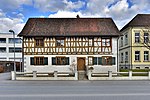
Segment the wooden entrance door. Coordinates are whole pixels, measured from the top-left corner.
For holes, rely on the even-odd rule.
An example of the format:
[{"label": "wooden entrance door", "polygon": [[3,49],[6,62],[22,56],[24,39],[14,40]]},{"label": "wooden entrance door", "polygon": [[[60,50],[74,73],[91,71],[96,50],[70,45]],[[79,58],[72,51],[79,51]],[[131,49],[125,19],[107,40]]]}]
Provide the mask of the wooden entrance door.
[{"label": "wooden entrance door", "polygon": [[85,57],[78,57],[77,60],[77,70],[80,71],[85,70]]}]

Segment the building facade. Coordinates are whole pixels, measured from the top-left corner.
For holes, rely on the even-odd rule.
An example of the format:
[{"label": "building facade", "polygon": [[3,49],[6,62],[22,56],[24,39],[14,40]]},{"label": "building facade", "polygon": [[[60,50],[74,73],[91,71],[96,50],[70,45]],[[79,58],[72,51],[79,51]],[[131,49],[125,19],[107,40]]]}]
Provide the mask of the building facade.
[{"label": "building facade", "polygon": [[94,73],[95,72],[106,72],[111,71],[116,72],[118,69],[118,38],[120,34],[115,24],[111,18],[30,18],[27,22],[25,26],[18,36],[23,36],[23,41],[24,71],[27,72],[31,72],[35,71],[40,72],[52,72],[56,71],[61,72],[71,72],[72,70],[70,67],[75,64],[74,71],[75,69],[79,72],[82,71],[86,73],[88,69],[92,67]]},{"label": "building facade", "polygon": [[[14,61],[14,41],[13,34],[7,33],[0,33],[0,61]],[[21,62],[22,60],[22,42],[21,38],[17,37],[17,35],[15,35],[15,57],[16,55],[15,59],[17,62]]]},{"label": "building facade", "polygon": [[126,25],[121,29],[121,33],[122,35],[119,39],[119,54],[120,60],[119,62],[120,68],[131,69],[149,69],[150,67],[150,48],[147,46],[150,46],[150,40],[149,42],[150,36],[150,14],[138,14]]}]

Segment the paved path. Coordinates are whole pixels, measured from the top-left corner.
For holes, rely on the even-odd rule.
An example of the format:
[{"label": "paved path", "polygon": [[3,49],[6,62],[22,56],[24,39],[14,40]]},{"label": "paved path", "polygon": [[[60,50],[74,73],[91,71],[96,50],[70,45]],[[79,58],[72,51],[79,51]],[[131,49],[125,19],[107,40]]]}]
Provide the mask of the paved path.
[{"label": "paved path", "polygon": [[3,73],[5,74],[0,74],[0,100],[150,100],[150,81],[14,81],[8,80],[10,75],[9,74],[11,73]]}]

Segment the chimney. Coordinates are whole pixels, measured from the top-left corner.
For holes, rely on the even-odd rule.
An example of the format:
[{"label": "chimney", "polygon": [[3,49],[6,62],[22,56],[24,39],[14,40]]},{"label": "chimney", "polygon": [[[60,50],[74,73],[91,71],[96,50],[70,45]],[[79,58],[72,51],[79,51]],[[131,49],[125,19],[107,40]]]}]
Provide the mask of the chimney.
[{"label": "chimney", "polygon": [[79,14],[78,16],[77,14],[76,18],[80,18]]}]

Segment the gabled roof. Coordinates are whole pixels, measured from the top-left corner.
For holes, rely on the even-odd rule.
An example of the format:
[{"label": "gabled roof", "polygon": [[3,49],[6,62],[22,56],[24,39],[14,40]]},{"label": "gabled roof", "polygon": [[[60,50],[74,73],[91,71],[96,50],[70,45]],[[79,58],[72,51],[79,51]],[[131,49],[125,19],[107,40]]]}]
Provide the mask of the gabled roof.
[{"label": "gabled roof", "polygon": [[18,35],[19,36],[119,36],[120,34],[120,33],[114,22],[111,18],[29,18],[26,24],[23,29]]},{"label": "gabled roof", "polygon": [[137,14],[130,22],[123,27],[120,31],[122,31],[129,27],[150,27],[150,14]]}]

